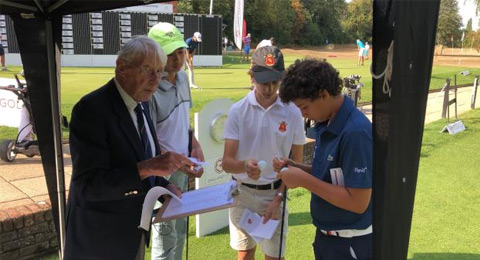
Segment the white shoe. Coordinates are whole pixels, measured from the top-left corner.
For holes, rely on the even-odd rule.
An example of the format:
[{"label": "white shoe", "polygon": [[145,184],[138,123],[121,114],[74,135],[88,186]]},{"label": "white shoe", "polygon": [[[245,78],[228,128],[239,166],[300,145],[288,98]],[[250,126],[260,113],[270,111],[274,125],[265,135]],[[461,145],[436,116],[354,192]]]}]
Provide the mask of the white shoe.
[{"label": "white shoe", "polygon": [[192,85],[191,83],[190,88],[199,89],[199,87],[193,84]]}]

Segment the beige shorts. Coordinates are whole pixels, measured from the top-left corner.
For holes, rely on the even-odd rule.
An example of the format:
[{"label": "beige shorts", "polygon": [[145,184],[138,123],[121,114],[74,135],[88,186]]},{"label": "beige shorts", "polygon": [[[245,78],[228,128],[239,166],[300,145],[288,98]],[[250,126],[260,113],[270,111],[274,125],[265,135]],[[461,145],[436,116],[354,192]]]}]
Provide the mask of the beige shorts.
[{"label": "beige shorts", "polygon": [[[269,204],[273,199],[278,190],[257,190],[241,185],[240,188],[240,193],[237,198],[238,202],[237,206],[229,209],[229,214],[230,244],[233,249],[238,250],[248,250],[254,248],[257,244],[253,238],[246,232],[237,225],[242,215],[245,208],[246,208],[263,216]],[[275,232],[270,240],[264,240],[259,243],[259,246],[263,253],[271,257],[278,257],[280,241],[281,225],[279,224]],[[282,249],[282,258],[285,253],[286,235],[288,231],[288,209],[286,209],[283,234]],[[283,203],[281,203],[279,207],[277,219],[281,221]]]}]

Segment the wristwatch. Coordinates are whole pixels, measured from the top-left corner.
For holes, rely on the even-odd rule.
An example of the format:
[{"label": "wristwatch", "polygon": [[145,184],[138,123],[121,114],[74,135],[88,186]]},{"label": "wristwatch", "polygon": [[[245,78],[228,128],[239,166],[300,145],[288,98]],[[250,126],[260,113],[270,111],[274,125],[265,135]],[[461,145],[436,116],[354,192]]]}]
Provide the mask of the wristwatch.
[{"label": "wristwatch", "polygon": [[283,192],[282,192],[278,192],[274,195],[281,197],[283,200],[284,194]]}]

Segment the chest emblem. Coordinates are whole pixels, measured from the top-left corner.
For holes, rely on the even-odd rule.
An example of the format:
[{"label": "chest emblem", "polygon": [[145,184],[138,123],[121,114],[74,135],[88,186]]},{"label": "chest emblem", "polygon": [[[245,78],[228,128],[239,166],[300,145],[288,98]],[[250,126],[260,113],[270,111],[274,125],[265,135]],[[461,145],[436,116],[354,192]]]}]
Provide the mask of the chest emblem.
[{"label": "chest emblem", "polygon": [[328,161],[333,161],[334,158],[332,157],[334,156],[328,155],[327,160]]},{"label": "chest emblem", "polygon": [[277,129],[281,132],[286,132],[287,130],[287,125],[285,121],[283,121],[279,123],[279,128]]}]

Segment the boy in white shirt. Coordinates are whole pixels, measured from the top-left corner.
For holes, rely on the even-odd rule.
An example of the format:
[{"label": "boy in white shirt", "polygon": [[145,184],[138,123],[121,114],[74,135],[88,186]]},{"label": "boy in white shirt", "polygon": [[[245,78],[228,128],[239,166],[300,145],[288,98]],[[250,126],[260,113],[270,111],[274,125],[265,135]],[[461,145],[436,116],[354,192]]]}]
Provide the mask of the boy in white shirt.
[{"label": "boy in white shirt", "polygon": [[[233,105],[229,112],[224,132],[225,140],[225,147],[222,167],[227,173],[232,173],[232,177],[242,183],[237,206],[229,209],[230,227],[230,244],[232,248],[238,251],[238,259],[253,259],[255,254],[256,242],[247,232],[239,227],[239,221],[245,208],[264,216],[264,223],[271,219],[280,219],[284,192],[284,185],[275,179],[277,173],[274,172],[273,163],[274,158],[290,157],[297,162],[302,162],[303,154],[303,146],[305,142],[305,134],[303,128],[303,119],[300,111],[295,105],[282,103],[278,96],[278,90],[284,67],[283,54],[276,46],[266,46],[256,50],[252,57],[252,66],[249,72],[254,88],[247,96]],[[284,258],[288,216],[287,211],[285,215],[283,238],[280,238],[281,226],[279,224],[272,238],[261,241],[259,245],[265,255],[265,259],[278,259],[280,244],[282,239],[282,259]],[[259,161],[266,161],[266,166],[261,170],[259,166]]]}]

